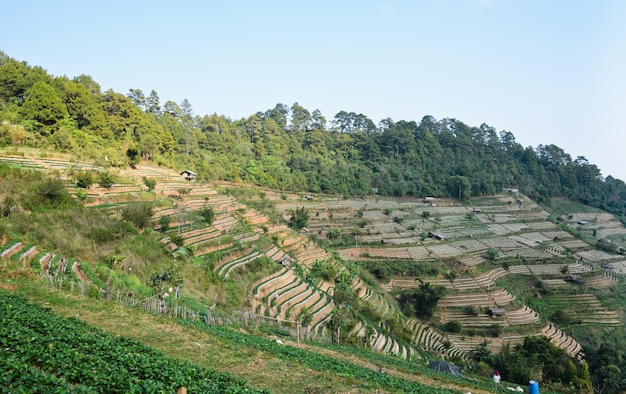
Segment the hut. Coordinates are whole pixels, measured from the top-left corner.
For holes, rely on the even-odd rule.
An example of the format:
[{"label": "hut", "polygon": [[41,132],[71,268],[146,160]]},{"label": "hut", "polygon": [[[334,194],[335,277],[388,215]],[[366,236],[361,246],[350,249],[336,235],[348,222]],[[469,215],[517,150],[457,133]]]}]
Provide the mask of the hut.
[{"label": "hut", "polygon": [[185,170],[179,174],[183,177],[183,179],[190,181],[195,181],[197,177],[197,174],[189,170]]}]

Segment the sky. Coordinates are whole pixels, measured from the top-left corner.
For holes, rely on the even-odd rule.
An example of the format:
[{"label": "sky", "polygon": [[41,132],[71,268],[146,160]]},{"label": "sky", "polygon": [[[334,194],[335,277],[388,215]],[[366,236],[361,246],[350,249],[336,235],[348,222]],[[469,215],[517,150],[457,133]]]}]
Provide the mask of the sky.
[{"label": "sky", "polygon": [[90,75],[103,89],[125,94],[131,89],[156,90],[162,103],[189,101],[196,116],[216,113],[236,120],[282,103],[290,106],[297,102],[311,112],[318,108],[330,122],[340,110],[364,114],[376,123],[385,118],[418,122],[427,114],[439,119],[455,118],[471,126],[489,125],[498,131],[510,131],[523,147],[555,144],[575,159],[582,155],[604,175],[626,180],[626,44],[626,0],[408,0],[210,1],[110,0],[4,1],[1,8],[3,16],[0,26],[0,50],[15,59],[42,67],[55,76]]}]

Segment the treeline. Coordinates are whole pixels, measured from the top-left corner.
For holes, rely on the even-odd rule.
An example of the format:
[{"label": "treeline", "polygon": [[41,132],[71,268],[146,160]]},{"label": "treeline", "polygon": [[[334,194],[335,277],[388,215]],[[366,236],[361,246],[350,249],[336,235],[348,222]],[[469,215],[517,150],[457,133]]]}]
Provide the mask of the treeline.
[{"label": "treeline", "polygon": [[90,76],[82,75],[72,78],[51,76],[45,70],[11,58],[0,51],[0,145],[44,147],[117,166],[133,165],[145,160],[179,169],[187,168],[196,171],[202,179],[243,181],[280,190],[337,193],[348,195],[432,196],[461,198],[498,193],[506,187],[516,188],[539,202],[546,202],[552,197],[561,196],[611,212],[623,220],[626,216],[626,183],[610,176],[603,177],[599,169],[582,157],[573,158],[556,145],[523,147],[508,130],[499,132],[489,126],[471,127],[456,119],[437,120],[430,116],[414,121],[384,119],[377,125],[365,115],[342,111],[328,121],[319,110],[310,111],[296,103],[290,106],[283,104],[236,121],[222,115],[196,115],[187,99],[180,103],[166,101],[163,105],[156,91],[147,93],[133,88],[125,95],[109,90],[104,92]]}]

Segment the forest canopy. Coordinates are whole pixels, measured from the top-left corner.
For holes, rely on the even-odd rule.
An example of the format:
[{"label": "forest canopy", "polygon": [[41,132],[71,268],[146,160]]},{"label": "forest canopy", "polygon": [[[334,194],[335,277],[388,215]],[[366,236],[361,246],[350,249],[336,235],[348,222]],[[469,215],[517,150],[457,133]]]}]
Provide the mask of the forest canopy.
[{"label": "forest canopy", "polygon": [[145,93],[139,89],[130,89],[125,95],[109,90],[102,92],[99,84],[86,74],[71,78],[47,74],[45,69],[12,58],[0,51],[0,146],[21,146],[51,149],[114,166],[129,166],[144,161],[197,172],[201,180],[241,181],[282,190],[334,193],[350,195],[426,196],[464,198],[501,192],[505,188],[515,188],[538,202],[546,202],[553,197],[563,197],[611,212],[624,221],[626,217],[626,183],[610,176],[603,177],[599,169],[582,156],[573,158],[557,145],[521,146],[510,131],[498,131],[485,124],[473,128],[454,118],[437,119],[425,115],[420,121],[384,119],[376,124],[364,114],[341,111],[328,120],[319,110],[311,111],[295,103],[290,106],[279,103],[273,108],[236,120],[217,114],[196,115],[189,100],[162,102],[156,91]]}]

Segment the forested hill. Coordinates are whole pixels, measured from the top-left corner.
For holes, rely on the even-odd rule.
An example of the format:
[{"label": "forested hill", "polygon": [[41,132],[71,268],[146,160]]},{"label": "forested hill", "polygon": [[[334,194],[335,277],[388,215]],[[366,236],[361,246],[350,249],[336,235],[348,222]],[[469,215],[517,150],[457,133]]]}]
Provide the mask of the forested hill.
[{"label": "forested hill", "polygon": [[450,196],[458,198],[495,193],[506,187],[516,188],[537,201],[544,202],[554,196],[563,196],[611,212],[626,221],[626,183],[610,176],[604,178],[598,168],[583,157],[573,158],[556,145],[540,145],[535,148],[521,146],[510,131],[498,132],[490,126],[471,127],[456,119],[436,119],[426,115],[420,121],[384,119],[377,125],[363,114],[341,111],[329,120],[318,110],[310,111],[295,103],[291,106],[281,104],[243,119],[233,120],[225,116],[194,114],[191,103],[161,102],[157,92],[146,93],[132,88],[126,95],[110,90],[103,92],[97,82],[85,74],[73,78],[52,76],[44,69],[12,58],[0,51],[0,145],[43,147],[68,153],[74,157],[117,166],[126,166],[146,160],[178,169],[189,169],[198,173],[200,178],[248,182],[281,190],[338,193],[355,196],[373,193],[397,196]]}]

